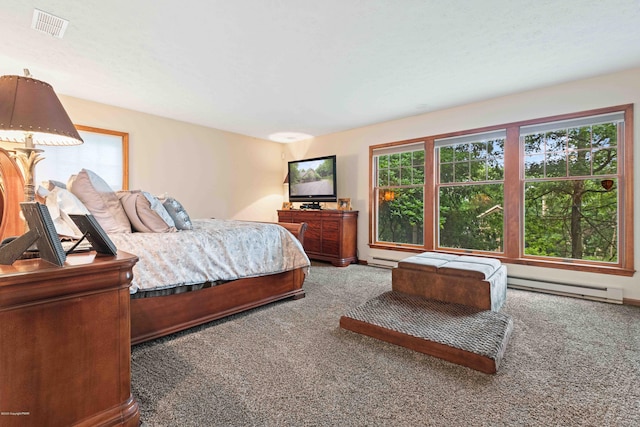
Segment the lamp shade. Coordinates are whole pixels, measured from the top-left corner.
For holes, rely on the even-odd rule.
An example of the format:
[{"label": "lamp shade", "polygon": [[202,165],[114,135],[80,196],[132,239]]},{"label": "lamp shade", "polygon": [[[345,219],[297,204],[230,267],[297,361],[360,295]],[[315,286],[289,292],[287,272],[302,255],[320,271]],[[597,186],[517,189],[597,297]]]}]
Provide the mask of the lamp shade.
[{"label": "lamp shade", "polygon": [[30,135],[34,144],[43,145],[78,145],[84,143],[50,84],[31,78],[13,75],[0,76],[0,141],[26,143]]}]

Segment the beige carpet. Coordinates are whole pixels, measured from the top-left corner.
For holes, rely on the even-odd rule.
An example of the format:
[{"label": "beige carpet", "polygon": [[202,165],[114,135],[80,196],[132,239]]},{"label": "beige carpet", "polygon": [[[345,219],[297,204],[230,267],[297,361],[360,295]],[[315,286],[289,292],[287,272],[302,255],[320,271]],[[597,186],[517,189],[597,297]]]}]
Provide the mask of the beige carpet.
[{"label": "beige carpet", "polygon": [[640,308],[608,304],[508,289],[507,302],[501,311],[513,318],[514,328],[497,375],[489,375],[339,328],[340,315],[391,288],[391,271],[358,265],[342,268],[314,263],[305,285],[307,298],[281,302],[132,348],[132,390],[140,404],[143,424],[149,426],[640,426]]}]

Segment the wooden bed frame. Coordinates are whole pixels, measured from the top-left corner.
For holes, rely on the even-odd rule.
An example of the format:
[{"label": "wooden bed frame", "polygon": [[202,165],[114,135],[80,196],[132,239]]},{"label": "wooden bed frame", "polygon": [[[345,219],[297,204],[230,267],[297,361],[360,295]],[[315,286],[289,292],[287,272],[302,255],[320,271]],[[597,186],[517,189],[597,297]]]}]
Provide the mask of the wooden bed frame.
[{"label": "wooden bed frame", "polygon": [[[163,336],[214,320],[287,298],[298,299],[305,297],[302,287],[305,277],[303,268],[293,270],[277,274],[241,279],[199,290],[165,296],[131,299],[131,344],[136,344]],[[302,242],[307,225],[303,223],[298,224],[278,223],[288,229]]]},{"label": "wooden bed frame", "polygon": [[[241,279],[195,291],[165,296],[131,299],[130,305],[131,325],[131,341],[132,345],[160,337],[217,319],[287,298],[298,299],[306,296],[302,287],[305,278],[304,269],[300,268],[287,272],[251,278]],[[20,169],[7,151],[0,147],[0,176],[1,180],[0,203],[0,239],[23,234],[25,230],[24,221],[20,216],[19,202],[24,201],[24,183]],[[307,224],[295,224],[277,223],[290,230],[302,243]]]}]

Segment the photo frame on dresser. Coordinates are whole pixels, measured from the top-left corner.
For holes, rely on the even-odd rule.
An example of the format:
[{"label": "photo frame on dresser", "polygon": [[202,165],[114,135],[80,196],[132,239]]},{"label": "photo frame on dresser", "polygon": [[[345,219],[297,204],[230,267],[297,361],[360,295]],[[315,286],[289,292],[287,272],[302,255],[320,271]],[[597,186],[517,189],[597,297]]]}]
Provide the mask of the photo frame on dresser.
[{"label": "photo frame on dresser", "polygon": [[349,198],[339,198],[338,201],[338,210],[349,211],[351,210],[351,199]]},{"label": "photo frame on dresser", "polygon": [[[39,202],[22,202],[20,204],[28,229],[26,233],[16,238],[5,239],[0,247],[0,264],[7,265],[13,264],[16,260],[22,257],[25,253],[33,255],[28,258],[38,257],[57,266],[63,266],[66,259],[66,254],[63,248],[52,220],[47,207]],[[37,251],[31,249],[34,245]]]},{"label": "photo frame on dresser", "polygon": [[[117,249],[115,245],[104,230],[99,224],[93,215],[89,214],[68,214],[83,234],[83,238],[86,238],[91,244],[93,248],[98,254],[110,255],[117,256]],[[83,240],[81,239],[78,243]]]}]

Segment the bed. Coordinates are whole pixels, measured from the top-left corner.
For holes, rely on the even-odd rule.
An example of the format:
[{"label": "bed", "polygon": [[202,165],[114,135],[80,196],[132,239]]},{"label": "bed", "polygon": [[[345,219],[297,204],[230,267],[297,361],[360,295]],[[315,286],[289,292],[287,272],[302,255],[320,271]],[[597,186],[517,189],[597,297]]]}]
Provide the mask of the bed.
[{"label": "bed", "polygon": [[[284,299],[298,299],[304,297],[303,283],[310,265],[302,246],[306,224],[269,223],[216,220],[194,220],[194,230],[168,233],[147,233],[109,234],[118,249],[138,256],[139,260],[134,269],[134,279],[131,285],[131,343],[136,344],[176,332],[217,319]],[[0,195],[0,238],[24,234],[24,223],[20,217],[19,202],[24,200],[22,175],[7,151],[0,149],[1,190]],[[250,261],[244,249],[257,246],[258,236],[263,234],[267,236],[257,251],[261,262]],[[225,240],[236,244],[223,257],[217,249]],[[210,272],[216,262],[228,262],[217,267],[223,271],[219,274]],[[185,263],[196,266],[196,272],[189,276]],[[161,270],[150,272],[152,265],[161,265]],[[183,238],[193,239],[188,245],[181,242]],[[243,264],[252,264],[249,270],[242,270]],[[197,257],[208,251],[201,261]],[[207,231],[207,237],[197,236]],[[145,247],[144,240],[152,241]]]}]

